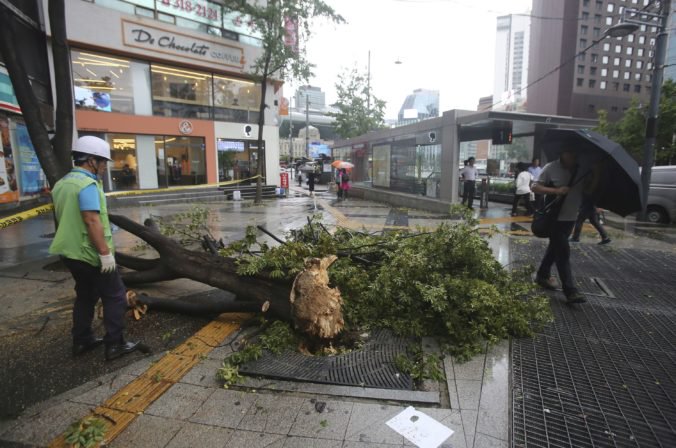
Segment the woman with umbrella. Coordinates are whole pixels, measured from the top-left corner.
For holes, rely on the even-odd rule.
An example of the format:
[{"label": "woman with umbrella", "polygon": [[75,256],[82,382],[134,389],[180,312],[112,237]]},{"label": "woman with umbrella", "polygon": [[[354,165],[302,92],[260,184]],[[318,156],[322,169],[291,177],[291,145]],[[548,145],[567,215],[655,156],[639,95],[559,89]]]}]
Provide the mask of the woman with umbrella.
[{"label": "woman with umbrella", "polygon": [[354,166],[352,163],[339,160],[335,160],[331,165],[339,171],[336,177],[336,181],[338,188],[338,192],[337,192],[339,200],[347,198],[347,193],[350,188],[350,177],[348,173]]}]

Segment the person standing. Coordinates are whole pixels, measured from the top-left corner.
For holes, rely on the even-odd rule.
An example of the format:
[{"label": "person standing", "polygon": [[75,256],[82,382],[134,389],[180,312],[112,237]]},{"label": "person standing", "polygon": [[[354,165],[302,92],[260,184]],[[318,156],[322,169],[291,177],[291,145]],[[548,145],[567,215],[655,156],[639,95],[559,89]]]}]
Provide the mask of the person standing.
[{"label": "person standing", "polygon": [[315,182],[315,173],[313,172],[309,172],[308,175],[308,186],[310,194],[310,198],[314,196]]},{"label": "person standing", "polygon": [[518,173],[516,179],[516,189],[513,201],[511,216],[517,216],[517,208],[520,201],[524,200],[527,211],[527,216],[533,215],[533,208],[531,202],[531,188],[532,176],[528,169],[526,169],[527,165],[526,163],[517,163],[517,169]]},{"label": "person standing", "polygon": [[[537,182],[542,171],[539,158],[536,157],[532,159],[531,165],[529,166],[528,170],[532,177],[532,182]],[[539,194],[535,194],[534,203],[536,209],[542,208],[543,204],[543,195]]]},{"label": "person standing", "polygon": [[[105,197],[99,177],[103,175],[110,157],[110,146],[105,140],[92,136],[83,136],[74,143],[72,155],[75,166],[70,172],[56,183],[52,192],[57,224],[55,236],[48,252],[58,254],[75,279],[76,298],[73,309],[73,355],[78,356],[105,343],[105,360],[111,360],[144,347],[137,342],[125,341],[123,334],[126,307],[126,290],[116,266],[113,241]],[[92,329],[95,306],[100,297],[103,304],[105,335],[102,339],[95,336]]]},{"label": "person standing", "polygon": [[532,188],[535,193],[554,196],[550,199],[560,201],[553,210],[558,210],[558,214],[550,233],[548,246],[535,277],[536,283],[544,288],[552,290],[556,289],[556,283],[551,274],[551,265],[556,264],[562,287],[567,303],[582,303],[586,301],[585,297],[577,290],[570,263],[570,248],[568,238],[573,228],[582,199],[582,186],[580,182],[574,184],[577,173],[577,157],[574,151],[567,149],[562,152],[559,159],[547,164],[541,172],[538,180]]},{"label": "person standing", "polygon": [[477,170],[474,165],[475,161],[475,157],[471,157],[467,160],[467,164],[461,171],[461,176],[464,182],[463,185],[463,195],[462,204],[467,206],[470,210],[473,210],[473,203],[475,192],[475,184],[477,176]]},{"label": "person standing", "polygon": [[341,168],[340,181],[340,189],[342,197],[343,200],[347,200],[348,196],[348,192],[350,188],[350,177],[345,168],[343,168],[342,170]]}]

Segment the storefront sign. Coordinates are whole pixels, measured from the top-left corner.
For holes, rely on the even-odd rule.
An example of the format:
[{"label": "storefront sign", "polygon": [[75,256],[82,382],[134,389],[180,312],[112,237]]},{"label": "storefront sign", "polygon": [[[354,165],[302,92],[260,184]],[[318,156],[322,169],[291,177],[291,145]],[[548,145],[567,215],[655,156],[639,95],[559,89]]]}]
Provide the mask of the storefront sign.
[{"label": "storefront sign", "polygon": [[280,173],[280,187],[286,189],[290,188],[289,187],[289,175],[287,172],[284,172]]},{"label": "storefront sign", "polygon": [[129,47],[140,48],[152,51],[220,65],[243,69],[245,64],[244,50],[240,47],[229,45],[176,32],[172,32],[159,28],[122,19],[124,45]]},{"label": "storefront sign", "polygon": [[156,7],[158,11],[199,22],[204,23],[220,28],[222,25],[222,7],[218,5],[205,0],[156,0]]},{"label": "storefront sign", "polygon": [[20,186],[21,194],[36,194],[42,191],[46,185],[39,161],[29,136],[26,126],[22,124],[17,124],[16,129],[16,140],[18,144],[18,150],[20,158]]},{"label": "storefront sign", "polygon": [[0,66],[0,109],[2,109],[17,113],[21,113],[18,102],[14,92],[12,84],[7,71],[5,68]]},{"label": "storefront sign", "polygon": [[9,203],[18,201],[19,197],[16,178],[16,174],[10,137],[9,120],[0,116],[0,203]]},{"label": "storefront sign", "polygon": [[193,126],[191,122],[187,120],[184,120],[179,123],[179,130],[182,134],[187,135],[192,134],[193,130]]}]

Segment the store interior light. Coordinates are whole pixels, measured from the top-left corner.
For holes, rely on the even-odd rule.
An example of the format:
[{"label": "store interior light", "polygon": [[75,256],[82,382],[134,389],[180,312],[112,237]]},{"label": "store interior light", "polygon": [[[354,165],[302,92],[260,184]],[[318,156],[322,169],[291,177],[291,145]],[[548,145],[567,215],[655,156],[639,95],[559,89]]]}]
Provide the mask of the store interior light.
[{"label": "store interior light", "polygon": [[117,75],[114,71],[110,70],[110,73],[115,77],[119,79],[120,78],[119,75]]},{"label": "store interior light", "polygon": [[250,85],[255,85],[255,83],[254,82],[242,79],[224,77],[220,76],[214,75],[214,79],[224,80],[226,81],[233,82],[237,82]]},{"label": "store interior light", "polygon": [[98,77],[98,75],[94,72],[88,68],[85,69],[85,70],[92,75],[96,77]]},{"label": "store interior light", "polygon": [[80,59],[82,55],[83,56],[87,56],[93,58],[101,59],[111,61],[123,63],[128,65],[130,61],[128,60],[110,57],[105,56],[97,54],[93,54],[85,52],[80,52]]},{"label": "store interior light", "polygon": [[106,82],[107,81],[100,80],[96,80],[80,78],[76,78],[75,81],[85,82],[89,83],[93,83],[98,84],[98,83],[105,84]]},{"label": "store interior light", "polygon": [[161,73],[164,73],[176,75],[176,76],[187,75],[187,77],[194,77],[195,79],[199,79],[203,80],[210,76],[204,73],[190,71],[178,69],[170,67],[158,65],[154,65],[150,68],[153,72],[157,71]]}]

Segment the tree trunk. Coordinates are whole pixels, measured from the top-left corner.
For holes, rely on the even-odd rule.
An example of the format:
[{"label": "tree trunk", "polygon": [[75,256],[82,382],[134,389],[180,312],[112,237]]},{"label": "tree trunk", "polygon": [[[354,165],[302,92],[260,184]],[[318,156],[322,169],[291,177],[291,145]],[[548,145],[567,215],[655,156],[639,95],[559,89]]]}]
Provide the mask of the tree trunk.
[{"label": "tree trunk", "polygon": [[[14,31],[17,21],[10,10],[0,5],[0,50],[12,83],[13,88],[21,109],[28,132],[42,168],[46,175],[49,184],[53,187],[55,183],[69,171],[70,166],[64,166],[54,152],[41,113],[39,102],[33,91],[24,65],[21,59],[24,55],[20,55],[16,52],[18,47],[14,45],[15,35]],[[56,85],[57,91],[65,89],[70,91],[71,85],[66,86]],[[72,133],[72,125],[66,132]]]},{"label": "tree trunk", "polygon": [[68,171],[72,165],[71,160],[71,155],[73,131],[73,111],[74,105],[71,75],[70,52],[67,38],[64,0],[50,0],[48,8],[51,32],[51,39],[56,91],[56,118],[55,122],[56,132],[53,143],[53,150],[60,165]]},{"label": "tree trunk", "polygon": [[258,204],[262,203],[262,186],[263,164],[265,161],[265,154],[266,152],[263,147],[263,134],[265,121],[266,99],[269,66],[271,58],[270,52],[266,52],[266,56],[264,70],[261,80],[261,101],[259,109],[258,128],[257,153],[257,173],[256,194],[254,203]]},{"label": "tree trunk", "polygon": [[342,299],[337,288],[329,288],[327,269],[336,257],[321,260],[311,259],[307,261],[305,270],[298,275],[294,281],[273,279],[263,274],[252,276],[241,276],[237,274],[237,259],[189,250],[172,240],[160,234],[152,224],[141,225],[121,215],[110,215],[111,222],[142,239],[156,250],[160,255],[159,259],[147,260],[116,253],[116,258],[120,265],[141,270],[123,274],[123,281],[128,285],[147,283],[180,278],[187,278],[234,293],[238,300],[255,303],[261,308],[269,301],[269,311],[281,319],[294,322],[297,328],[312,337],[323,339],[333,338],[341,331],[344,325],[342,314]]}]

